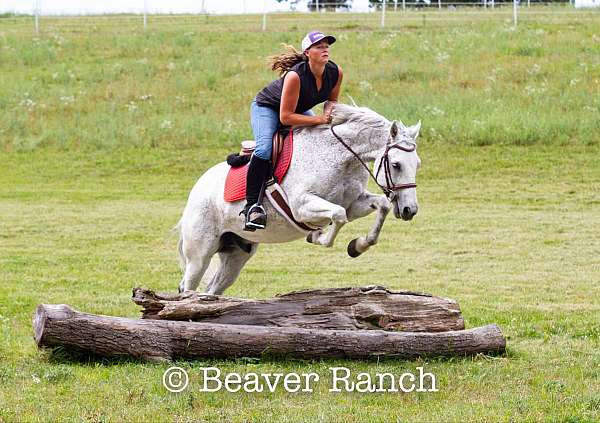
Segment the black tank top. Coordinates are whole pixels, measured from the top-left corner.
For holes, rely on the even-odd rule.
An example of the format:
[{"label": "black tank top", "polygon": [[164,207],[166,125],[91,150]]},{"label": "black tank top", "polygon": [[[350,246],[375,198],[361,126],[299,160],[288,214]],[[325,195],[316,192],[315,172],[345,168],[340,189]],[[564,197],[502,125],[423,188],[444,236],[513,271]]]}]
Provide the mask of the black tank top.
[{"label": "black tank top", "polygon": [[[316,81],[307,61],[303,61],[291,67],[290,71],[294,71],[299,75],[300,81],[300,89],[298,102],[294,113],[303,113],[315,106],[328,100],[333,89],[336,85],[339,77],[339,72],[338,67],[334,62],[330,61],[326,64],[322,78],[322,86],[320,91],[317,90]],[[279,112],[284,78],[284,76],[272,82],[260,91],[256,97],[257,104],[269,107]]]}]

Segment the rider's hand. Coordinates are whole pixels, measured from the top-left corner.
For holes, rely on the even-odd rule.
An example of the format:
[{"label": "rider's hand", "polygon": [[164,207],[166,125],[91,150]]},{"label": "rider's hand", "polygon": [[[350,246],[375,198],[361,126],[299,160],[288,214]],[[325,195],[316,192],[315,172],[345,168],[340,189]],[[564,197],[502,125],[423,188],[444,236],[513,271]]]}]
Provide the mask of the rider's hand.
[{"label": "rider's hand", "polygon": [[333,113],[334,108],[337,102],[329,100],[324,103],[323,113],[326,114],[332,115]]},{"label": "rider's hand", "polygon": [[318,116],[319,120],[319,124],[327,124],[331,123],[332,119],[332,114],[330,113],[325,113],[323,114]]}]

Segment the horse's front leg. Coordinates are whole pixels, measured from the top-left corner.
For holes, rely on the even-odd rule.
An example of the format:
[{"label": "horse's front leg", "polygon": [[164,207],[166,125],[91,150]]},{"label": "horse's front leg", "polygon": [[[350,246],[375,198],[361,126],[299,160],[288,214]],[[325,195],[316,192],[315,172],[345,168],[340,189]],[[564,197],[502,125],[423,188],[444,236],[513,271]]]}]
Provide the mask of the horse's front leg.
[{"label": "horse's front leg", "polygon": [[376,210],[377,214],[375,221],[373,225],[366,236],[357,238],[350,242],[347,250],[349,255],[354,258],[358,256],[377,243],[382,228],[386,218],[392,206],[386,196],[382,195],[375,195],[365,190],[356,201],[352,203],[348,209],[348,217],[351,221],[357,218],[363,217]]},{"label": "horse's front leg", "polygon": [[322,245],[326,247],[331,247],[339,231],[348,221],[345,209],[338,205],[327,201],[313,194],[305,194],[300,204],[294,205],[295,217],[301,222],[314,226],[324,227],[331,223],[331,227],[325,232],[318,230],[311,232],[307,237],[307,241],[318,245]]}]

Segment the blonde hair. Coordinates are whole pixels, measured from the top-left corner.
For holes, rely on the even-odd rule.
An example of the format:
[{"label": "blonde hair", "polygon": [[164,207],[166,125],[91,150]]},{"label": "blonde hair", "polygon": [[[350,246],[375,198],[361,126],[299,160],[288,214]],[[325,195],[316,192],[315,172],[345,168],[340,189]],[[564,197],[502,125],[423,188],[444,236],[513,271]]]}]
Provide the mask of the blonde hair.
[{"label": "blonde hair", "polygon": [[282,76],[287,72],[295,65],[303,61],[306,61],[307,59],[306,55],[302,52],[297,51],[293,46],[288,44],[282,43],[282,46],[286,51],[277,55],[269,57],[269,64],[272,70],[279,72],[279,75]]}]

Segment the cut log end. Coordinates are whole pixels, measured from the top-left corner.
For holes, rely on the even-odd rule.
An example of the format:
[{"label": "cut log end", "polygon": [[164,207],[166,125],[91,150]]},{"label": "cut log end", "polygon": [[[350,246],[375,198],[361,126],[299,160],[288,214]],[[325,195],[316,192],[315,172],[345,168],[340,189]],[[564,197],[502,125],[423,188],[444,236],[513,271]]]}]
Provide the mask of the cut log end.
[{"label": "cut log end", "polygon": [[36,309],[33,320],[34,338],[38,346],[42,345],[48,323],[51,319],[66,319],[73,315],[74,312],[72,308],[64,304],[39,304]]}]

